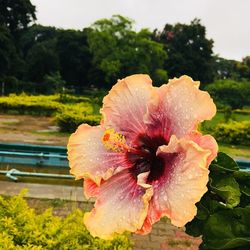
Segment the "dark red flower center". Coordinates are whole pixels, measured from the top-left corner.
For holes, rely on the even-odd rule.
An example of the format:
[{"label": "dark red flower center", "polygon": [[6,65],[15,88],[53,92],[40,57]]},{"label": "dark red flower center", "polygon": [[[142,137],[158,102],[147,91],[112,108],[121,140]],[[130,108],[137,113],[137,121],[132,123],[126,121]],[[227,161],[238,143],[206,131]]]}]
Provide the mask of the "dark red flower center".
[{"label": "dark red flower center", "polygon": [[165,166],[165,162],[164,158],[161,157],[156,155],[157,150],[159,146],[166,145],[168,144],[168,140],[167,142],[164,137],[160,136],[157,136],[152,138],[147,135],[139,135],[137,139],[136,140],[136,146],[134,147],[136,150],[131,152],[127,152],[127,158],[129,162],[133,165],[131,169],[130,170],[131,173],[136,179],[139,174],[150,171],[148,178],[147,179],[147,183],[151,183],[156,180],[160,179],[164,172]]}]

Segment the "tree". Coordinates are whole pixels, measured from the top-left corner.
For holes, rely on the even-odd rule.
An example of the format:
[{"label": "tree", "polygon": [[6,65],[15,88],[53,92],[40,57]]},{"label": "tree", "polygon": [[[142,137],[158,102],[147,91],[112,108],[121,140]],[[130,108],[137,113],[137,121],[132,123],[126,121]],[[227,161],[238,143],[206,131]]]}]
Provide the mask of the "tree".
[{"label": "tree", "polygon": [[[128,75],[139,73],[147,73],[158,79],[163,77],[167,78],[167,74],[163,69],[163,63],[166,57],[166,53],[163,48],[163,45],[156,42],[151,39],[152,34],[146,29],[144,29],[137,33],[133,29],[133,21],[119,15],[115,15],[110,19],[103,19],[99,20],[92,25],[88,32],[88,43],[93,56],[92,65],[104,75],[105,86],[108,87],[116,82],[117,78],[122,78]],[[165,81],[168,79],[161,79],[161,81]]]},{"label": "tree", "polygon": [[27,65],[27,79],[37,83],[42,83],[44,79],[45,75],[48,75],[59,70],[59,61],[58,56],[56,52],[55,45],[56,44],[55,40],[49,40],[34,45],[29,51],[27,55],[26,61]]},{"label": "tree", "polygon": [[250,80],[250,56],[247,56],[243,58],[241,63],[237,65],[239,67],[237,67],[239,71],[239,73],[241,77],[242,78]]},{"label": "tree", "polygon": [[2,78],[7,75],[11,75],[18,76],[20,75],[23,69],[23,62],[19,56],[16,49],[15,44],[9,31],[6,27],[2,26],[0,26],[0,78]]},{"label": "tree", "polygon": [[29,50],[35,45],[39,43],[44,42],[51,40],[55,40],[57,37],[58,31],[55,27],[45,26],[34,24],[24,31],[21,36],[19,42],[19,46],[21,51],[24,58],[26,58],[27,55]]},{"label": "tree", "polygon": [[64,80],[70,85],[75,86],[73,87],[79,91],[85,87],[89,85],[88,73],[91,67],[91,54],[88,47],[86,30],[81,31],[69,30],[61,30],[58,32],[57,43],[57,51],[59,59],[60,65],[60,72]]},{"label": "tree", "polygon": [[43,93],[48,94],[53,94],[55,93],[60,94],[60,98],[63,98],[63,95],[65,91],[65,82],[62,78],[59,72],[57,71],[58,72],[54,72],[48,75],[45,75],[44,77],[43,86],[46,86],[44,90],[43,89]]},{"label": "tree", "polygon": [[182,24],[178,23],[174,25],[166,24],[163,31],[154,30],[154,39],[159,42],[163,44],[168,55],[168,57],[165,61],[165,68],[167,71],[170,78],[178,77],[184,74],[188,75],[195,79],[205,83],[213,81],[214,75],[213,67],[214,63],[213,56],[212,57],[213,40],[208,40],[206,37],[206,28],[202,26],[199,19],[195,19],[189,24]]},{"label": "tree", "polygon": [[236,65],[237,61],[233,60],[230,60],[216,56],[214,56],[215,63],[214,64],[215,74],[216,72],[215,78],[218,79],[237,79],[238,77],[238,73],[236,70]]},{"label": "tree", "polygon": [[28,24],[33,21],[36,20],[35,10],[35,6],[31,4],[30,0],[0,0],[0,25],[2,25],[8,28],[13,36],[16,36],[21,31],[27,28]]}]

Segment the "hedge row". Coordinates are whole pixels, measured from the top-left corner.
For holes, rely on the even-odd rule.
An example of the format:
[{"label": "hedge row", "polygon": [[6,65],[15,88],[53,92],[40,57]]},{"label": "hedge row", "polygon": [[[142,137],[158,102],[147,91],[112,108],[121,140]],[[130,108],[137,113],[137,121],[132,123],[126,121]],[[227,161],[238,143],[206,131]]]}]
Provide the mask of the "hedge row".
[{"label": "hedge row", "polygon": [[73,111],[67,111],[56,115],[56,121],[62,132],[74,132],[80,124],[85,123],[89,124],[90,125],[98,125],[100,122],[101,116],[99,115],[84,114],[79,112],[80,113],[76,113]]},{"label": "hedge row", "polygon": [[131,241],[124,235],[119,236],[110,241],[105,241],[91,236],[83,224],[83,213],[79,210],[77,210],[64,219],[52,215],[52,210],[50,209],[41,214],[36,215],[33,209],[28,206],[22,195],[18,195],[10,198],[4,198],[0,196],[0,249],[9,250],[80,250],[84,249],[89,250],[126,250],[124,249],[132,250]]},{"label": "hedge row", "polygon": [[35,115],[46,115],[50,116],[59,111],[60,112],[63,106],[64,105],[60,103],[55,100],[55,96],[31,96],[21,95],[19,96],[15,95],[11,95],[7,97],[1,97],[0,100],[0,111],[6,113],[28,114]]},{"label": "hedge row", "polygon": [[18,96],[16,95],[11,95],[7,97],[0,97],[0,112],[7,113],[35,115],[41,115],[52,116],[56,117],[57,124],[63,132],[72,132],[82,123],[87,123],[91,125],[95,125],[99,124],[100,119],[100,115],[95,115],[99,110],[99,105],[95,103],[96,99],[91,99],[87,97],[78,97],[70,95],[61,96],[57,95],[46,96],[42,95],[36,96],[30,96],[23,94]]},{"label": "hedge row", "polygon": [[52,116],[56,113],[62,112],[66,109],[79,109],[84,109],[84,112],[92,113],[93,111],[92,105],[90,99],[86,97],[80,97],[68,96],[63,98],[58,95],[44,96],[45,95],[34,96],[30,96],[23,94],[18,96],[18,95],[11,94],[10,96],[6,97],[0,97],[0,112],[9,113],[27,114],[36,115],[43,115]]},{"label": "hedge row", "polygon": [[250,109],[249,108],[247,109],[237,109],[233,110],[233,114],[234,113],[240,114],[247,115],[249,114],[250,116]]},{"label": "hedge row", "polygon": [[232,121],[228,123],[223,123],[217,124],[217,126],[213,129],[212,133],[215,137],[218,142],[221,142],[231,144],[236,144],[250,146],[250,121],[246,121],[238,122]]}]

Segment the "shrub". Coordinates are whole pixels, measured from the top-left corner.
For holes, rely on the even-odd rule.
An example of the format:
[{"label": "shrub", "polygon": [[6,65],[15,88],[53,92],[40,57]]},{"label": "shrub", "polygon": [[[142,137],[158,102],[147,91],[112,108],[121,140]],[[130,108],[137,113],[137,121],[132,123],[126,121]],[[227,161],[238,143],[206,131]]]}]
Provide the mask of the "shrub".
[{"label": "shrub", "polygon": [[55,116],[58,125],[61,131],[66,132],[72,132],[82,123],[87,123],[91,125],[95,125],[99,124],[100,120],[100,115],[96,115],[95,113],[99,112],[99,107],[97,97],[91,99],[87,97],[80,97],[69,95],[64,95],[63,97],[58,95],[54,95],[46,96],[42,95],[34,96],[29,96],[25,94],[19,95],[19,96],[13,94],[7,97],[0,97],[0,111],[6,113],[25,114],[36,115],[40,115]]},{"label": "shrub", "polygon": [[237,109],[233,111],[234,113],[246,115],[250,115],[250,109],[248,108],[246,109]]},{"label": "shrub", "polygon": [[89,113],[93,112],[92,104],[90,99],[86,97],[67,96],[62,99],[59,95],[55,95],[45,96],[46,95],[31,96],[24,94],[18,95],[12,94],[7,97],[0,97],[0,111],[5,112],[3,113],[15,112],[19,114],[43,115],[53,116],[57,112],[62,112],[65,110],[77,109],[81,112],[82,111]]},{"label": "shrub", "polygon": [[78,126],[83,123],[86,123],[90,125],[98,125],[100,122],[101,117],[98,115],[84,114],[79,112],[77,113],[73,111],[67,111],[57,115],[56,118],[57,123],[60,128],[61,131],[64,132],[71,132],[75,131]]},{"label": "shrub", "polygon": [[9,95],[11,96],[5,97],[1,97],[0,100],[0,111],[6,113],[12,113],[14,112],[20,114],[42,115],[47,115],[51,116],[52,115],[56,112],[61,111],[62,107],[60,103],[56,101],[56,96],[29,96],[25,94],[20,95],[18,96],[14,94]]},{"label": "shrub", "polygon": [[236,109],[241,108],[250,104],[250,82],[238,82],[231,80],[219,80],[211,84],[207,85],[206,90],[211,94],[219,108],[224,108],[224,106],[228,106],[228,105],[232,107],[232,109]]},{"label": "shrub", "polygon": [[249,146],[250,144],[250,121],[237,122],[233,121],[229,123],[221,123],[216,126],[212,132],[216,139],[220,142],[231,144],[237,144]]},{"label": "shrub", "polygon": [[9,250],[44,250],[42,249],[51,250],[83,250],[81,249],[98,250],[100,249],[105,250],[117,249],[115,250],[131,249],[131,243],[125,235],[118,236],[111,241],[105,241],[97,238],[93,238],[88,232],[83,224],[83,213],[79,210],[77,210],[64,219],[52,215],[52,211],[50,209],[39,215],[35,214],[34,210],[29,207],[23,198],[23,194],[9,198],[4,198],[0,196],[0,249]]}]

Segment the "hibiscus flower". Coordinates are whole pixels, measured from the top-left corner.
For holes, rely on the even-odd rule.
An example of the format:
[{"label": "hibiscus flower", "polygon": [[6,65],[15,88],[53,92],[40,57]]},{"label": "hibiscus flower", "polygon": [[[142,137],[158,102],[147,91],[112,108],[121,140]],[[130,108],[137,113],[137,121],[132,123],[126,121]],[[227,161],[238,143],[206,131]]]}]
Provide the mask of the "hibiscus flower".
[{"label": "hibiscus flower", "polygon": [[68,157],[72,174],[78,179],[84,178],[84,193],[87,198],[93,197],[97,199],[91,212],[85,214],[84,223],[92,235],[106,239],[110,239],[117,234],[127,231],[143,234],[150,232],[153,224],[163,216],[167,216],[173,225],[181,227],[193,219],[197,211],[195,204],[199,201],[207,189],[208,176],[209,172],[208,167],[211,162],[216,156],[218,148],[217,143],[211,135],[203,135],[197,131],[197,127],[200,122],[212,118],[216,112],[216,108],[211,98],[207,92],[199,90],[199,83],[186,76],[175,78],[158,88],[152,86],[152,82],[148,75],[137,74],[118,81],[104,99],[101,111],[103,117],[101,125],[92,127],[86,124],[81,125],[69,139],[68,148]]}]

